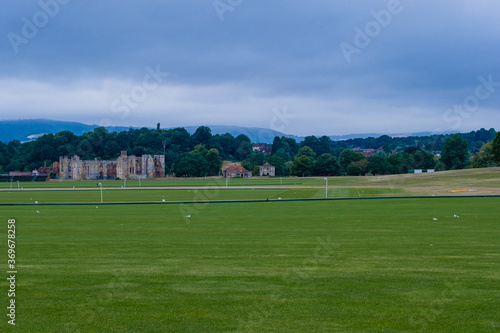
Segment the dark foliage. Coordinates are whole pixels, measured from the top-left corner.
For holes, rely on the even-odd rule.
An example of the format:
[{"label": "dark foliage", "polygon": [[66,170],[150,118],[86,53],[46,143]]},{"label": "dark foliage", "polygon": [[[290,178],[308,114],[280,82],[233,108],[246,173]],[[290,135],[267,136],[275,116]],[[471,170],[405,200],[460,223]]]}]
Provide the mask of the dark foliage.
[{"label": "dark foliage", "polygon": [[[185,128],[178,128],[163,130],[158,125],[156,129],[131,129],[121,132],[110,132],[101,126],[79,136],[69,131],[63,131],[56,134],[48,134],[29,142],[12,141],[7,144],[0,142],[0,172],[17,171],[30,171],[43,165],[58,161],[60,156],[78,155],[85,160],[97,159],[108,160],[116,159],[122,151],[138,156],[145,154],[165,155],[167,173],[175,172],[182,176],[196,176],[219,175],[222,160],[243,161],[250,170],[254,170],[267,161],[276,167],[276,176],[286,176],[291,173],[300,176],[314,175],[319,176],[343,174],[390,174],[405,173],[412,169],[456,169],[468,167],[470,156],[479,152],[486,143],[491,146],[487,157],[483,150],[476,158],[472,166],[486,167],[500,162],[500,137],[494,129],[483,129],[467,133],[451,135],[437,134],[428,136],[393,138],[385,135],[377,138],[353,139],[342,141],[333,141],[328,137],[307,136],[299,145],[294,138],[274,137],[271,156],[266,156],[262,153],[253,151],[250,138],[242,134],[235,137],[229,133],[212,135],[210,128],[203,126],[198,128],[192,136]],[[353,148],[376,149],[376,154],[367,158]],[[442,160],[436,157],[437,153],[442,153]]]}]

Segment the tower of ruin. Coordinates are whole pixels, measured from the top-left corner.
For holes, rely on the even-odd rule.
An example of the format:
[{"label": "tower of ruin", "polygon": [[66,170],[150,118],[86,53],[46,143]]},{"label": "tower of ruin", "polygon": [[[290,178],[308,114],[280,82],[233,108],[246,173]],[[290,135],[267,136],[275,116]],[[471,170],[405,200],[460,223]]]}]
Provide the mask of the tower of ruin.
[{"label": "tower of ruin", "polygon": [[70,158],[66,156],[61,156],[59,163],[60,179],[88,180],[93,179],[114,179],[118,178],[123,179],[152,178],[161,178],[165,177],[165,157],[162,155],[143,155],[142,157],[128,156],[126,151],[122,151],[116,161],[100,161],[96,159],[88,161],[82,160],[76,155]]}]

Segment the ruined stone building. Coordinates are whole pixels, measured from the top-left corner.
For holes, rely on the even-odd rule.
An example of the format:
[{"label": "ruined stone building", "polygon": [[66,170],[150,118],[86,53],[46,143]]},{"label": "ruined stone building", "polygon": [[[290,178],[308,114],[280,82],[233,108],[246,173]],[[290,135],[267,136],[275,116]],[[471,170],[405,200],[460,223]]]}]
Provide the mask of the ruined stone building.
[{"label": "ruined stone building", "polygon": [[275,166],[270,165],[267,161],[264,165],[259,167],[260,175],[261,176],[269,176],[274,177],[275,175]]},{"label": "ruined stone building", "polygon": [[165,178],[165,159],[164,155],[143,155],[142,157],[128,156],[126,151],[122,151],[120,156],[116,161],[82,160],[76,155],[70,158],[66,157],[60,157],[59,166],[59,177],[62,179],[86,180],[97,179],[113,179],[117,178],[124,179],[155,178]]}]

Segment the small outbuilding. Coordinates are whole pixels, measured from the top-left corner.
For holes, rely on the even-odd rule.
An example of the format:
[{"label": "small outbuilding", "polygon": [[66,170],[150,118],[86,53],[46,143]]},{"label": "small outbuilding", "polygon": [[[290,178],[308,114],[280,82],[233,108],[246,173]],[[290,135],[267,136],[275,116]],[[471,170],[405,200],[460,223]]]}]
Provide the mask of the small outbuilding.
[{"label": "small outbuilding", "polygon": [[223,173],[225,178],[232,178],[239,177],[248,178],[252,177],[252,172],[246,169],[240,165],[232,165],[223,171]]},{"label": "small outbuilding", "polygon": [[263,166],[260,166],[260,176],[267,176],[274,177],[275,175],[275,166],[270,165],[267,161]]}]

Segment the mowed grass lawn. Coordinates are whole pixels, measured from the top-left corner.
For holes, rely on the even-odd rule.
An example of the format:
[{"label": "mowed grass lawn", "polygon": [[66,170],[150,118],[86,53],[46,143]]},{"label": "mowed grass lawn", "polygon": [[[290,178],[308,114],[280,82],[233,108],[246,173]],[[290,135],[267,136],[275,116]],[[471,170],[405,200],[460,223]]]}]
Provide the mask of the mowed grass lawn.
[{"label": "mowed grass lawn", "polygon": [[[498,332],[500,328],[500,198],[463,198],[451,199],[431,198],[336,201],[235,203],[158,205],[60,206],[0,207],[1,216],[5,218],[0,245],[6,254],[7,218],[15,218],[17,230],[17,254],[16,331],[29,332]],[[0,324],[0,332],[15,331],[7,324],[6,309],[8,284],[2,279],[4,319]]]},{"label": "mowed grass lawn", "polygon": [[[300,185],[298,186],[325,185],[324,177],[308,177],[304,178],[296,177],[253,177],[251,178],[232,178],[227,180],[223,178],[191,179],[190,178],[156,179],[130,180],[86,180],[82,181],[60,180],[52,180],[48,182],[23,182],[19,183],[19,188],[82,188],[95,188],[99,182],[104,188],[139,187],[201,187],[210,186],[227,187],[236,186],[281,186]],[[330,185],[354,184],[368,179],[368,177],[328,177]],[[0,189],[18,189],[17,182],[0,182]]]},{"label": "mowed grass lawn", "polygon": [[[197,189],[109,189],[103,190],[103,203],[151,202],[185,202],[243,200],[258,200],[301,199],[320,199],[326,196],[325,189],[311,188],[296,188],[292,189],[282,188],[255,188],[242,189],[220,188],[201,188]],[[32,204],[71,203],[94,203],[99,204],[101,200],[101,189],[89,190],[66,190],[62,189],[51,191],[25,190],[17,191],[18,190],[0,192],[0,204]],[[401,188],[328,188],[328,198],[354,198],[393,196],[402,196],[406,194]]]},{"label": "mowed grass lawn", "polygon": [[[185,202],[237,200],[265,200],[268,198],[280,197],[280,195],[289,191],[288,189],[245,189],[241,190],[233,189],[200,189],[184,189],[180,190],[166,189],[158,189],[148,190],[137,189],[103,190],[103,203],[119,203],[154,202],[159,203],[165,201]],[[28,190],[5,192],[0,192],[0,204],[35,204],[36,201],[40,204],[63,203],[100,203],[101,197],[100,189],[94,190],[67,190],[45,191],[32,191]]]}]

